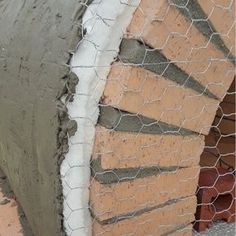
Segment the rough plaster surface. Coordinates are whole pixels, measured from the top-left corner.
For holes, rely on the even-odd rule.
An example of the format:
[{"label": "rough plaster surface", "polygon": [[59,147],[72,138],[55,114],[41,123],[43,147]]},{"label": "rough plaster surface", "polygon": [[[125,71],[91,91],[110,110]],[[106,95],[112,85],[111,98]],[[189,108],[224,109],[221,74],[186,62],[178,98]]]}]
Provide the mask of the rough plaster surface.
[{"label": "rough plaster surface", "polygon": [[68,235],[91,235],[91,219],[89,209],[89,195],[90,173],[90,162],[95,134],[95,126],[97,122],[99,111],[98,104],[104,90],[106,79],[110,70],[110,65],[117,57],[121,40],[125,31],[131,20],[134,12],[139,4],[140,0],[94,0],[87,10],[83,18],[83,25],[85,34],[82,41],[79,43],[78,48],[71,61],[71,70],[78,76],[79,80],[73,102],[67,104],[68,111],[70,118],[76,121],[78,128],[74,136],[69,139],[69,151],[61,166],[61,170],[64,198],[64,216],[65,220],[64,223],[66,231]]},{"label": "rough plaster surface", "polygon": [[215,222],[212,227],[203,232],[199,233],[195,231],[193,232],[193,236],[223,236],[221,235],[230,236],[235,236],[236,234],[236,223],[228,223],[221,221],[217,222]]},{"label": "rough plaster surface", "polygon": [[66,137],[60,142],[59,136],[64,120],[60,118],[57,105],[59,96],[63,90],[66,76],[70,70],[66,65],[70,57],[69,51],[75,49],[80,37],[79,21],[86,7],[82,3],[87,1],[44,0],[40,1],[30,0],[1,0],[0,5],[0,131],[1,136],[0,143],[0,165],[8,177],[10,184],[23,208],[30,225],[35,235],[52,236],[63,235],[62,219],[61,188],[59,165],[63,155],[63,148],[67,148]]}]

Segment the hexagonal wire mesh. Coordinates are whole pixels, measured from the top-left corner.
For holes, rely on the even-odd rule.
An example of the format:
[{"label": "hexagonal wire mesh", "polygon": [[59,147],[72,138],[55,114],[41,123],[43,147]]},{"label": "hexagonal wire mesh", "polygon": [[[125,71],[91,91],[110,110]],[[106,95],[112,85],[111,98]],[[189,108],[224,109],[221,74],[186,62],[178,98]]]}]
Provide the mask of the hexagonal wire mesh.
[{"label": "hexagonal wire mesh", "polygon": [[[89,7],[84,24],[83,38],[78,47],[77,52],[82,55],[78,60],[74,59],[71,65],[73,72],[77,74],[80,80],[72,103],[78,103],[78,113],[69,114],[78,124],[78,136],[70,138],[70,152],[74,152],[75,159],[67,157],[64,163],[65,173],[62,177],[64,185],[64,215],[65,227],[68,235],[78,235],[79,229],[88,228],[86,233],[96,235],[191,235],[193,230],[203,231],[220,220],[231,222],[235,221],[235,42],[235,0],[151,0],[131,1],[117,0],[113,1],[95,0]],[[230,223],[226,228],[227,235],[236,234]],[[132,8],[133,14],[124,15],[125,9]],[[217,230],[212,235],[223,235],[222,231]],[[106,35],[105,47],[101,46]],[[100,29],[100,34],[96,34],[96,28]],[[121,37],[115,33],[121,31]]]}]

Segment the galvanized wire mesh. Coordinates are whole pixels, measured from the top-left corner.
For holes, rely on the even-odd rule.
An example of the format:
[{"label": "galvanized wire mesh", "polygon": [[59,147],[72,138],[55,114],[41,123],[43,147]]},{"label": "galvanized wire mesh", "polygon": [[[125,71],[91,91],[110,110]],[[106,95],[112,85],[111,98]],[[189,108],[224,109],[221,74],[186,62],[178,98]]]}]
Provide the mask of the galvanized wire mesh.
[{"label": "galvanized wire mesh", "polygon": [[[220,220],[232,222],[235,218],[235,81],[235,0],[173,0],[153,1],[142,0],[137,8],[132,20],[124,34],[111,66],[106,63],[82,68],[78,65],[81,69],[93,71],[94,80],[98,81],[86,95],[81,89],[74,93],[74,101],[79,103],[83,96],[90,102],[85,103],[85,111],[70,118],[78,122],[78,130],[83,129],[83,138],[70,139],[70,152],[85,154],[75,159],[67,159],[65,164],[64,187],[64,220],[68,235],[78,235],[79,229],[85,227],[94,235],[191,235],[193,225],[196,230],[204,230]],[[116,20],[119,24],[119,18],[102,18],[95,10],[107,1],[101,0],[91,3],[90,19],[94,28],[98,19],[109,28]],[[101,54],[110,53],[110,48],[105,52],[101,50],[95,38],[91,43],[94,45],[95,59],[99,58]],[[104,84],[105,89],[99,102],[94,95]],[[77,45],[79,54],[81,42],[88,40],[85,21],[82,41]],[[109,69],[109,75],[104,78],[99,69],[103,66]],[[91,102],[99,107],[99,114],[97,122],[97,112],[90,107]],[[127,7],[134,7],[131,1],[119,1]],[[71,193],[76,192],[85,199],[74,199]],[[66,179],[79,172],[74,182]],[[75,219],[81,215],[77,212],[82,212],[81,225]],[[218,228],[213,235],[222,235]],[[232,224],[230,231],[227,235],[234,234]],[[78,67],[73,65],[72,70]]]}]

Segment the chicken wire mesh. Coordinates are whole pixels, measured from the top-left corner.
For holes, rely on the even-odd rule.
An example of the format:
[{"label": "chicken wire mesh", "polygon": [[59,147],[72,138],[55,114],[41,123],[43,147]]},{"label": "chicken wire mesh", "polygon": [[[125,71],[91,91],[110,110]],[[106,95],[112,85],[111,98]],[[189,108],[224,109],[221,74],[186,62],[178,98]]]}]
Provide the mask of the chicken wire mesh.
[{"label": "chicken wire mesh", "polygon": [[[82,129],[84,139],[70,139],[70,151],[85,154],[76,160],[69,158],[65,160],[65,174],[61,176],[64,184],[64,217],[65,227],[68,235],[78,235],[80,228],[91,228],[92,235],[191,235],[196,230],[211,233],[204,230],[220,221],[235,222],[235,216],[235,43],[235,0],[173,0],[111,1],[127,8],[137,8],[127,25],[128,29],[119,29],[120,15],[111,16],[98,11],[99,7],[106,5],[107,1],[94,1],[88,6],[89,20],[82,24],[83,38],[78,45],[78,54],[83,46],[86,53],[87,48],[82,43],[87,42],[93,45],[94,65],[84,66],[72,64],[71,70],[78,69],[91,72],[96,83],[88,86],[86,94],[82,89],[77,89],[74,95],[74,102],[85,99],[85,112],[80,115],[69,116],[78,122],[78,130]],[[115,42],[114,50],[101,48],[98,38],[89,39],[98,22],[106,28],[115,27],[123,32],[122,40]],[[112,51],[113,63],[96,64],[97,60],[103,60],[105,54],[109,55]],[[229,223],[225,228],[228,235],[235,235],[234,227]],[[99,100],[93,95],[104,88]],[[216,228],[212,235],[222,235],[223,232]],[[109,72],[108,76],[99,69],[103,67]],[[70,181],[70,175],[76,175],[76,181]],[[83,198],[79,200],[74,198],[76,192]],[[99,107],[99,115],[96,108],[88,104],[94,104]],[[79,76],[78,87],[82,83]],[[82,172],[77,176],[74,172]],[[112,41],[112,35],[108,41]],[[69,101],[66,105],[71,106]]]}]

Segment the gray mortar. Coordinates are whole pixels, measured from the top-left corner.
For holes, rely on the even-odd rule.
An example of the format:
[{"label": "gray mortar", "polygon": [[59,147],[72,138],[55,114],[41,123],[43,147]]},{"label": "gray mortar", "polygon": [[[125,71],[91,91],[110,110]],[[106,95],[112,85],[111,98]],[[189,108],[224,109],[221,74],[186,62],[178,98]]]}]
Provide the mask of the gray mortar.
[{"label": "gray mortar", "polygon": [[28,220],[20,204],[19,203],[18,201],[17,204],[17,208],[20,222],[22,226],[23,231],[23,235],[26,236],[34,236],[34,235],[30,226],[28,222]]},{"label": "gray mortar", "polygon": [[220,50],[222,51],[225,56],[231,63],[235,65],[235,58],[225,44],[220,35],[216,30],[214,26],[211,21],[207,19],[208,17],[203,10],[197,0],[171,0],[171,1],[175,6],[189,21],[193,23],[198,30],[212,43]]},{"label": "gray mortar", "polygon": [[172,125],[159,121],[142,116],[143,115],[129,113],[115,108],[110,106],[104,106],[100,105],[100,114],[98,122],[101,126],[118,131],[129,132],[143,133],[150,134],[175,135],[179,135],[186,136],[191,135],[198,134],[190,130]]},{"label": "gray mortar", "polygon": [[81,38],[82,33],[80,27],[81,18],[86,8],[82,3],[90,3],[85,0],[80,1],[48,0],[37,1],[33,0],[22,1],[8,0],[1,0],[0,5],[0,108],[0,131],[1,135],[0,146],[0,166],[6,174],[13,190],[25,213],[33,232],[37,236],[57,236],[64,235],[62,212],[62,189],[60,177],[60,164],[68,148],[68,137],[74,133],[76,129],[75,122],[69,120],[66,109],[61,102],[62,96],[71,101],[75,85],[79,81],[69,73],[69,66],[66,64],[69,60],[72,52]]},{"label": "gray mortar", "polygon": [[101,165],[101,158],[99,157],[96,159],[91,161],[91,176],[93,176],[96,180],[102,184],[110,184],[123,182],[130,181],[140,178],[144,178],[150,176],[154,176],[159,175],[163,173],[170,172],[176,172],[177,170],[182,168],[183,167],[173,166],[168,167],[156,166],[146,167],[130,168],[110,169],[103,169]]},{"label": "gray mortar", "polygon": [[[116,223],[120,221],[122,221],[135,217],[137,217],[145,213],[150,212],[154,210],[160,209],[167,206],[174,204],[175,204],[180,201],[184,200],[189,197],[188,196],[184,197],[183,197],[176,199],[169,200],[166,202],[165,203],[150,207],[143,208],[132,212],[127,212],[129,213],[119,215],[105,220],[99,220],[99,219],[91,209],[91,213],[98,223],[102,225],[112,224]],[[177,228],[176,230],[178,230]]]},{"label": "gray mortar", "polygon": [[137,65],[153,72],[159,75],[161,75],[165,78],[173,81],[181,86],[183,86],[192,89],[200,94],[202,94],[211,98],[217,99],[216,95],[212,94],[208,89],[197,81],[195,79],[173,63],[162,54],[161,50],[151,48],[143,43],[135,39],[123,39],[120,46],[120,50],[119,59],[124,63],[131,63]]},{"label": "gray mortar", "polygon": [[3,196],[9,199],[12,199],[14,196],[14,194],[10,187],[9,183],[6,176],[0,168],[0,184],[1,190],[3,194]]}]

